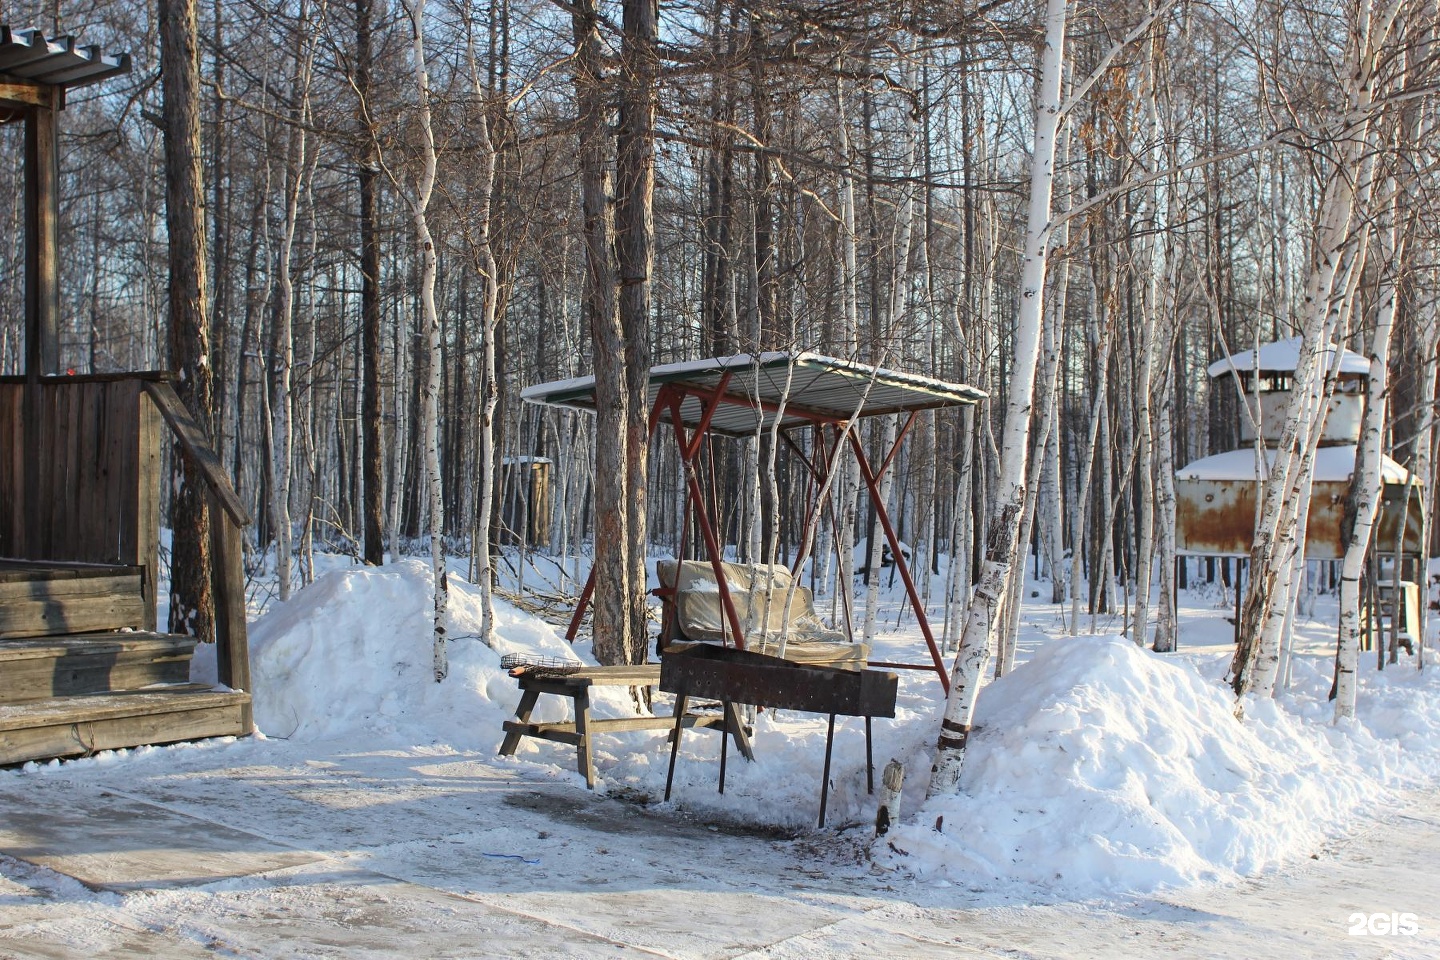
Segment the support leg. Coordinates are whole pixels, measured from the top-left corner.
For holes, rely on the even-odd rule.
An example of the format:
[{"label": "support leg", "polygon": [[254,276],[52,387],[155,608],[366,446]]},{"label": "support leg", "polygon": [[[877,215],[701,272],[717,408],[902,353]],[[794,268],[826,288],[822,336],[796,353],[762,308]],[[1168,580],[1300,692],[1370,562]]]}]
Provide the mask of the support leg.
[{"label": "support leg", "polygon": [[594,789],[595,776],[591,743],[588,733],[590,714],[590,704],[587,689],[582,688],[575,693],[575,714],[576,732],[579,739],[577,764],[579,771],[586,781],[587,789]]},{"label": "support leg", "polygon": [[672,735],[671,753],[668,770],[664,800],[669,801],[671,794],[671,790],[678,753],[680,746],[688,700],[687,694],[683,690],[677,694],[675,705],[675,724]]},{"label": "support leg", "polygon": [[867,794],[874,795],[874,771],[872,741],[872,718],[868,715],[864,717],[866,750],[867,774]]},{"label": "support leg", "polygon": [[823,828],[825,824],[825,817],[828,800],[828,791],[831,765],[834,729],[836,714],[829,714],[826,748],[823,774],[818,827]]},{"label": "support leg", "polygon": [[737,747],[748,762],[754,762],[753,752],[739,706],[733,703],[723,704],[723,710],[725,721],[725,732],[734,738]]},{"label": "support leg", "polygon": [[[523,694],[515,715],[516,723],[525,724],[529,723],[531,714],[539,697],[539,692],[534,690],[526,690]],[[518,729],[513,729],[507,732],[499,751],[500,756],[513,756],[523,735]]]},{"label": "support leg", "polygon": [[732,715],[731,706],[729,701],[725,701],[721,703],[724,722],[722,729],[722,736],[719,778],[719,793],[723,796],[726,778],[729,736],[731,732]]}]

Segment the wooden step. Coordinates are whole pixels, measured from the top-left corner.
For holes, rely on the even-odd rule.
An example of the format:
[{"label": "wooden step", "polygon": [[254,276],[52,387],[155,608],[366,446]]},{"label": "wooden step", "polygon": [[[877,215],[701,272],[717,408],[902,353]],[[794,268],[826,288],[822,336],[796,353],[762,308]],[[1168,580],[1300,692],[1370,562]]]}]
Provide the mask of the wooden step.
[{"label": "wooden step", "polygon": [[186,683],[189,679],[190,663],[196,640],[187,636],[138,632],[128,632],[0,640],[0,704],[69,696],[135,690],[157,684]]},{"label": "wooden step", "polygon": [[142,567],[114,565],[56,563],[4,560],[0,564],[0,639],[62,635],[144,627],[146,623]]},{"label": "wooden step", "polygon": [[168,689],[54,698],[0,706],[0,765],[53,758],[82,756],[104,750],[224,736],[248,736],[252,731],[250,694],[242,692],[218,691],[206,685],[182,684]]}]

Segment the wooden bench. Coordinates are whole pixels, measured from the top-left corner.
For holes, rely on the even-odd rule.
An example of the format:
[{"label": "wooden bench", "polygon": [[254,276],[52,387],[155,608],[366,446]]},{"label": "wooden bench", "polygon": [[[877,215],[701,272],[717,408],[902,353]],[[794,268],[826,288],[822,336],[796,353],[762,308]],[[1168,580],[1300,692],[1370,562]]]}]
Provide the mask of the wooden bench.
[{"label": "wooden bench", "polygon": [[[595,778],[591,738],[595,733],[613,733],[640,730],[672,730],[678,726],[694,728],[718,727],[735,737],[737,746],[747,758],[752,758],[748,737],[734,704],[726,704],[720,715],[696,714],[687,711],[679,720],[673,716],[644,716],[604,719],[591,717],[590,689],[594,686],[654,687],[660,682],[661,664],[646,664],[637,666],[585,667],[568,673],[538,668],[520,668],[513,672],[523,693],[514,718],[504,722],[505,736],[499,750],[500,756],[514,756],[522,736],[577,746],[577,770],[584,776],[588,789],[593,789]],[[533,723],[530,718],[541,694],[565,697],[573,701],[575,720],[565,722]]]}]

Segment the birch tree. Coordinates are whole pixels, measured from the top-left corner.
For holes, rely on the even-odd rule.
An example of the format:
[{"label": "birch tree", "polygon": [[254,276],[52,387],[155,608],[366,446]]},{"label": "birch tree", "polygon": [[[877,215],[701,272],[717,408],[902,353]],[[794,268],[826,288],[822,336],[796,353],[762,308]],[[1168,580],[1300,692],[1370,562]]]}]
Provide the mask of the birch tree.
[{"label": "birch tree", "polygon": [[1356,454],[1357,461],[1352,483],[1353,519],[1345,540],[1341,565],[1339,634],[1337,643],[1334,717],[1337,722],[1355,716],[1360,640],[1362,626],[1361,581],[1382,494],[1382,444],[1387,415],[1390,345],[1399,296],[1398,270],[1405,257],[1398,210],[1401,193],[1392,177],[1384,192],[1390,195],[1378,231],[1382,275],[1368,357],[1370,365],[1361,435]]},{"label": "birch tree", "polygon": [[[291,109],[287,129],[282,220],[276,249],[275,280],[275,309],[270,348],[270,511],[275,543],[279,599],[288,601],[292,590],[293,534],[290,507],[293,465],[293,392],[295,288],[293,274],[293,254],[307,169],[308,129],[311,120],[309,104],[313,46],[305,42],[303,30],[296,30],[290,91]],[[302,0],[297,18],[301,24],[308,20],[308,3]]]},{"label": "birch tree", "polygon": [[1040,77],[1036,98],[1036,111],[1026,231],[1015,337],[1015,357],[1005,411],[999,485],[988,512],[984,563],[967,612],[950,683],[928,795],[954,793],[958,787],[976,698],[986,663],[996,645],[997,613],[1018,548],[1017,539],[1024,502],[1031,413],[1042,326],[1056,140],[1061,113],[1060,91],[1064,63],[1067,0],[1047,0]]},{"label": "birch tree", "polygon": [[1350,40],[1337,135],[1337,157],[1328,175],[1318,217],[1315,245],[1299,316],[1302,345],[1271,472],[1262,489],[1257,530],[1250,554],[1250,578],[1241,612],[1240,639],[1232,667],[1232,684],[1237,695],[1272,693],[1279,660],[1275,631],[1264,629],[1277,604],[1289,602],[1285,591],[1287,572],[1296,548],[1298,519],[1293,509],[1308,481],[1303,468],[1306,441],[1322,411],[1309,404],[1316,379],[1322,376],[1336,312],[1342,305],[1336,302],[1337,278],[1346,278],[1355,250],[1353,223],[1364,215],[1356,199],[1367,181],[1365,156],[1376,95],[1375,84],[1386,42],[1399,12],[1399,3],[1373,17],[1368,0],[1358,3]]},{"label": "birch tree", "polygon": [[425,0],[410,0],[405,7],[412,31],[412,53],[417,102],[416,119],[421,168],[413,195],[407,196],[415,230],[419,272],[419,293],[422,329],[426,351],[426,377],[422,387],[420,430],[424,447],[424,483],[428,492],[430,555],[433,579],[433,671],[437,683],[444,680],[449,670],[446,646],[446,613],[448,601],[448,581],[444,547],[444,499],[439,457],[439,399],[442,361],[440,321],[436,301],[437,254],[427,215],[436,180],[438,163],[431,113],[430,79],[424,44]]}]

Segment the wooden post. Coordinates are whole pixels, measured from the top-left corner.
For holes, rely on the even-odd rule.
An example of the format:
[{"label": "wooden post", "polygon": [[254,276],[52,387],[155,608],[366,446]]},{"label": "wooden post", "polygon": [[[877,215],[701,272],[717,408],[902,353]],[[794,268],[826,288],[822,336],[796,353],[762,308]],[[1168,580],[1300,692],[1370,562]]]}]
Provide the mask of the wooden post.
[{"label": "wooden post", "polygon": [[24,477],[24,501],[27,505],[24,550],[33,552],[44,538],[39,511],[35,507],[42,495],[39,447],[50,439],[42,432],[44,398],[37,378],[58,372],[59,297],[58,292],[58,191],[57,107],[59,92],[49,88],[34,88],[36,102],[26,110],[24,171],[25,303],[26,324],[25,355],[26,390],[22,402],[25,458]]},{"label": "wooden post", "polygon": [[25,176],[24,199],[25,235],[26,352],[26,374],[32,381],[39,376],[59,373],[59,344],[58,238],[59,234],[58,172],[58,113],[60,90],[45,87],[50,104],[33,106],[25,114]]},{"label": "wooden post", "polygon": [[[218,677],[220,682],[233,689],[252,692],[248,653],[242,537],[240,528],[226,511],[220,497],[212,491],[210,495],[212,578],[212,586],[215,599],[215,635]],[[251,707],[247,704],[243,721],[247,731],[254,728]]]}]

